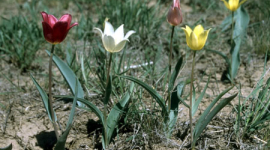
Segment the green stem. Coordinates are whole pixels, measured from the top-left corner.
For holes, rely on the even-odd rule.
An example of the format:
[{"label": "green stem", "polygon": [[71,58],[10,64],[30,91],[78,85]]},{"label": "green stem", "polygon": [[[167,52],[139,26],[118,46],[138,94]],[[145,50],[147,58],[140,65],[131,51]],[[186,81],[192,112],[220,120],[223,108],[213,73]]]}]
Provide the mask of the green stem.
[{"label": "green stem", "polygon": [[[232,11],[232,25],[231,38],[231,49],[233,47],[234,37],[233,39],[234,29],[234,11]],[[233,76],[232,71],[232,65],[230,69],[230,74],[231,82],[233,82],[233,77],[232,74]],[[232,56],[233,50],[232,52],[231,50],[231,58]],[[231,60],[231,66],[232,64],[232,58]]]},{"label": "green stem", "polygon": [[196,51],[193,51],[193,56],[192,69],[191,76],[190,91],[190,106],[189,113],[190,125],[190,129],[191,139],[192,149],[194,149],[194,145],[196,144],[193,144],[193,128],[192,123],[193,125],[192,120],[192,105],[193,107],[192,101],[192,97],[193,93],[192,95],[193,86],[194,70],[195,65],[195,61]]},{"label": "green stem", "polygon": [[171,106],[171,90],[169,89],[170,85],[169,86],[171,78],[171,73],[172,59],[172,48],[173,38],[174,30],[175,26],[172,26],[172,29],[170,41],[170,49],[169,64],[169,70],[168,85],[168,109],[170,112]]},{"label": "green stem", "polygon": [[50,56],[49,63],[49,100],[48,98],[49,102],[49,112],[52,118],[52,121],[55,133],[55,134],[58,141],[59,135],[58,130],[58,126],[57,126],[54,114],[53,106],[52,101],[53,97],[52,99],[52,60],[54,51],[55,45],[52,45]]},{"label": "green stem", "polygon": [[[104,108],[103,112],[104,118],[104,137],[105,135],[104,139],[105,145],[105,149],[107,149],[107,147],[109,143],[108,144],[107,133],[107,101],[106,103],[104,98]],[[109,84],[110,76],[110,70],[111,66],[112,56],[113,53],[110,53],[108,68],[107,73],[106,84],[106,90],[107,88],[108,88]],[[107,89],[106,91],[105,94],[106,95],[107,95],[107,91],[108,93]]]}]

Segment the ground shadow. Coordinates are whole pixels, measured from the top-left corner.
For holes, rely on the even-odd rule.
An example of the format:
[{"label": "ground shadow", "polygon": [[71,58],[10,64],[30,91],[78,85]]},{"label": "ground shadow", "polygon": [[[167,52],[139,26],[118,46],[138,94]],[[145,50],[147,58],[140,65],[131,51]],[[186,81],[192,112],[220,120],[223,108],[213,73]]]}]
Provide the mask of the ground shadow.
[{"label": "ground shadow", "polygon": [[43,131],[42,132],[36,135],[37,142],[37,146],[38,146],[42,148],[44,149],[42,150],[52,150],[54,145],[56,144],[57,140],[56,136],[54,131],[49,132]]}]

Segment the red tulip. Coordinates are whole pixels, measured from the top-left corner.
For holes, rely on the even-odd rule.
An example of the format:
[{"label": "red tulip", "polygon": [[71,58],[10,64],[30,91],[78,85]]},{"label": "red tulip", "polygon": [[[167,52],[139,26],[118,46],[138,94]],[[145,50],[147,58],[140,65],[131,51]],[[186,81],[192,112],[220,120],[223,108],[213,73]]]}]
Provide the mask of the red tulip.
[{"label": "red tulip", "polygon": [[180,0],[173,0],[173,3],[170,8],[167,15],[167,18],[168,24],[169,22],[172,26],[176,26],[180,24],[181,22],[182,24],[182,15],[180,5]]},{"label": "red tulip", "polygon": [[59,20],[55,17],[53,15],[49,15],[45,12],[41,12],[41,14],[43,18],[42,27],[43,25],[43,32],[45,39],[49,42],[53,44],[57,44],[63,41],[65,38],[69,30],[73,27],[79,24],[77,23],[75,23],[71,25],[72,16],[70,14],[66,14],[62,16]]}]

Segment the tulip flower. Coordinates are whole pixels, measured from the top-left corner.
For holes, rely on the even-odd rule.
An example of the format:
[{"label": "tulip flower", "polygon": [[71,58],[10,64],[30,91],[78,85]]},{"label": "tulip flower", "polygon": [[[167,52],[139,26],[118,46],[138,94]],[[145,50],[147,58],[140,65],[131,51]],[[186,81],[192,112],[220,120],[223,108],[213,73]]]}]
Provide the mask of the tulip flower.
[{"label": "tulip flower", "polygon": [[66,14],[62,16],[59,20],[55,17],[52,15],[50,15],[45,12],[41,12],[41,14],[43,18],[42,27],[43,25],[43,33],[45,38],[49,43],[54,44],[54,45],[62,42],[65,38],[70,29],[75,26],[79,24],[78,23],[74,23],[71,25],[72,16],[70,14]]},{"label": "tulip flower", "polygon": [[182,15],[180,5],[180,0],[173,0],[173,3],[170,8],[167,15],[167,18],[168,24],[169,22],[172,26],[176,26],[180,24],[181,22],[182,24]]},{"label": "tulip flower", "polygon": [[114,29],[112,25],[106,20],[105,19],[105,23],[104,32],[102,32],[102,30],[98,28],[94,28],[99,31],[104,46],[107,51],[112,53],[121,51],[124,47],[126,43],[126,41],[130,41],[128,39],[130,35],[131,35],[136,32],[132,30],[127,32],[127,33],[124,37],[124,26],[123,24],[114,31]]},{"label": "tulip flower", "polygon": [[209,32],[211,29],[205,31],[202,25],[197,25],[194,29],[194,31],[192,31],[192,29],[188,26],[185,27],[187,28],[181,28],[185,31],[186,37],[186,41],[188,46],[193,50],[201,50],[204,46],[206,42]]},{"label": "tulip flower", "polygon": [[240,3],[239,0],[230,0],[227,2],[226,0],[222,0],[227,8],[231,11],[233,12],[237,10],[246,0],[242,0]]}]

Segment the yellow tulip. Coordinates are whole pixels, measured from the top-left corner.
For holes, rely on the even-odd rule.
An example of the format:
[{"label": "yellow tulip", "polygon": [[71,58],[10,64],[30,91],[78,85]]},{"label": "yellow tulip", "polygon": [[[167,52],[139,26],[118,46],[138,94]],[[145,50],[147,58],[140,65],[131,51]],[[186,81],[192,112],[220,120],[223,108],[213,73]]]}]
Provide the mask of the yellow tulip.
[{"label": "yellow tulip", "polygon": [[192,29],[188,26],[185,27],[187,28],[181,28],[185,31],[186,37],[186,41],[188,46],[193,50],[201,50],[204,46],[206,42],[209,32],[212,29],[206,30],[205,31],[202,25],[198,25],[194,28],[193,32]]},{"label": "yellow tulip", "polygon": [[242,0],[239,4],[239,0],[230,0],[227,2],[226,0],[222,0],[227,8],[231,11],[233,11],[233,12],[237,10],[246,0]]}]

